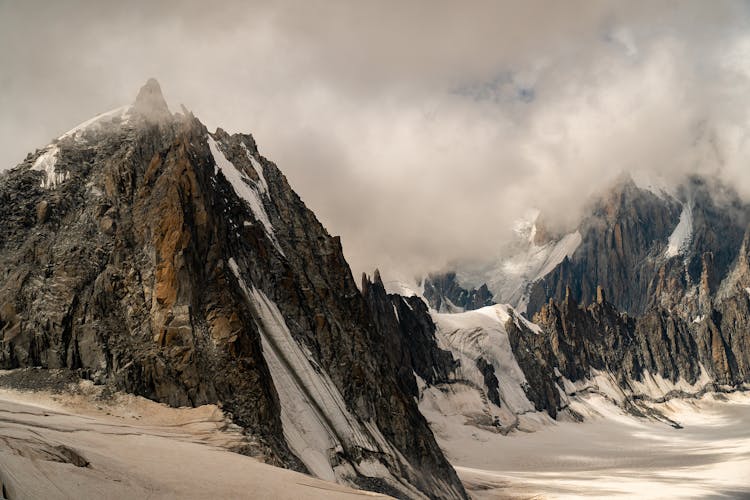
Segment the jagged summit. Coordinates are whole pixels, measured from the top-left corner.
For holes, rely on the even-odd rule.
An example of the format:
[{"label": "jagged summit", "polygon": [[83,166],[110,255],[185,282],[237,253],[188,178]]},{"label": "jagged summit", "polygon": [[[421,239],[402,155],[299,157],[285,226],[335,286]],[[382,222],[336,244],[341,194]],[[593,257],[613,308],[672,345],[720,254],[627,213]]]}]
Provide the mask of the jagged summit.
[{"label": "jagged summit", "polygon": [[[402,370],[390,352],[402,347],[396,329],[379,332],[367,302],[357,289],[338,238],[330,236],[273,163],[260,156],[250,134],[212,133],[192,114],[171,115],[156,79],[141,88],[133,105],[94,116],[30,156],[0,180],[0,370],[34,368],[58,370],[174,406],[220,405],[248,435],[248,453],[323,478],[407,498],[467,498],[462,484],[441,451],[414,399],[417,384],[412,370]],[[400,374],[410,377],[408,386],[401,381]]]},{"label": "jagged summit", "polygon": [[153,78],[149,78],[145,84],[140,89],[133,105],[132,111],[142,116],[148,121],[160,122],[172,117],[162,93],[161,88],[157,80]]}]

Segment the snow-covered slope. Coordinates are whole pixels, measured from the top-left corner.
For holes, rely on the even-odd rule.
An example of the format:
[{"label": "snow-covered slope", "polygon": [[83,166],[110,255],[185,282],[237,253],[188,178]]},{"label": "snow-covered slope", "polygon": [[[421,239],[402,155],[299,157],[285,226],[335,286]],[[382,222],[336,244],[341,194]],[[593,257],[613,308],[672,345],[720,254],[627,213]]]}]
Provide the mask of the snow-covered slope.
[{"label": "snow-covered slope", "polygon": [[72,140],[78,142],[84,142],[89,135],[105,130],[110,130],[128,123],[131,107],[127,105],[98,115],[78,125],[60,136],[51,143],[36,160],[30,169],[45,172],[41,182],[42,187],[48,189],[54,188],[62,182],[69,178],[69,172],[57,172],[56,168],[60,149],[58,145],[60,141]]},{"label": "snow-covered slope", "polygon": [[494,295],[495,303],[509,303],[523,312],[526,308],[530,285],[544,277],[567,257],[571,257],[582,242],[581,234],[577,230],[541,244],[536,244],[537,220],[540,212],[534,211],[525,219],[517,221],[514,227],[516,240],[502,250],[496,258],[488,264],[476,269],[466,268],[457,270],[457,274],[462,285],[477,287],[485,282]]},{"label": "snow-covered slope", "polygon": [[682,425],[679,430],[662,423],[634,418],[596,394],[582,396],[576,408],[593,414],[585,423],[563,422],[535,433],[517,433],[507,436],[480,434],[482,439],[449,442],[440,440],[474,499],[521,498],[567,499],[580,498],[662,499],[667,498],[748,498],[750,494],[750,478],[746,473],[750,465],[750,436],[745,423],[750,416],[750,399],[747,394],[736,393],[727,395],[707,395],[697,400],[678,400],[652,405],[653,410]]},{"label": "snow-covered slope", "polygon": [[[530,383],[512,348],[507,329],[512,321],[518,329],[533,335],[545,335],[540,327],[530,322],[509,305],[495,305],[457,314],[430,312],[437,328],[436,335],[440,348],[450,351],[458,365],[450,382],[432,386],[420,380],[420,409],[427,418],[435,434],[444,442],[453,442],[457,445],[467,440],[486,441],[485,433],[504,435],[516,431],[535,431],[556,423],[546,412],[537,411],[527,395]],[[648,409],[638,410],[644,404],[679,397],[692,397],[714,389],[713,382],[705,368],[701,367],[701,375],[692,384],[681,378],[675,382],[666,379],[657,373],[644,372],[639,380],[632,379],[623,381],[613,373],[592,369],[586,378],[573,382],[562,376],[555,366],[546,366],[551,371],[560,402],[556,417],[557,421],[584,420],[599,415],[596,409],[589,408],[581,396],[595,394],[614,408],[650,415]],[[660,420],[659,414],[650,414],[653,419]],[[492,390],[497,390],[497,398],[492,397]]]},{"label": "snow-covered slope", "polygon": [[[527,381],[513,354],[505,326],[510,317],[511,307],[506,305],[494,305],[471,311],[455,314],[431,313],[437,327],[438,346],[451,352],[459,364],[451,383],[434,386],[421,385],[420,409],[430,422],[434,432],[444,439],[464,438],[471,439],[471,429],[483,429],[492,433],[507,433],[518,428],[526,430],[537,429],[540,424],[553,422],[546,414],[537,412],[523,391]],[[498,403],[492,401],[484,372],[479,367],[487,363],[497,382]],[[533,329],[537,326],[529,324]]]},{"label": "snow-covered slope", "polygon": [[172,408],[130,395],[116,394],[105,399],[91,383],[83,383],[77,394],[32,393],[0,389],[0,483],[4,498],[63,500],[87,498],[127,499],[142,498],[180,499],[233,498],[313,499],[386,498],[382,495],[354,490],[292,471],[271,466],[250,457],[231,452],[230,449],[242,446],[245,439],[240,429],[229,422],[218,407],[210,405],[194,408]]}]

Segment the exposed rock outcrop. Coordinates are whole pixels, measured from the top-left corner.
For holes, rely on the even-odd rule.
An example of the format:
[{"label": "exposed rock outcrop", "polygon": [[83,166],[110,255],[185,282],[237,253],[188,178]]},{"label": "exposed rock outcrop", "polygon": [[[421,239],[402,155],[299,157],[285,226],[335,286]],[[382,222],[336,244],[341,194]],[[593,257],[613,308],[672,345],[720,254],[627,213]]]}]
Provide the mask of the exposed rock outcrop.
[{"label": "exposed rock outcrop", "polygon": [[[343,421],[325,423],[331,448],[319,450],[338,479],[398,496],[465,497],[464,489],[440,451],[399,370],[401,358],[391,353],[404,345],[384,327],[376,328],[373,313],[356,287],[337,237],[330,236],[292,189],[278,168],[260,155],[252,136],[218,131],[211,135],[189,111],[171,115],[155,80],[150,80],[139,93],[135,104],[124,112],[106,114],[71,131],[0,178],[0,369],[34,366],[78,370],[83,377],[175,406],[218,403],[259,442],[269,461],[303,470],[312,462],[298,452],[281,416],[288,413],[288,394],[301,394],[320,416],[331,412],[307,390],[317,380],[328,389],[327,397],[343,401],[335,410]],[[314,380],[299,380],[290,366],[309,366]],[[347,424],[356,438],[345,438],[336,430]]]},{"label": "exposed rock outcrop", "polygon": [[415,296],[406,297],[396,294],[387,294],[378,270],[376,270],[372,282],[363,274],[362,281],[362,292],[376,322],[378,332],[382,335],[384,344],[391,346],[388,352],[394,364],[398,368],[399,382],[408,393],[415,397],[419,395],[415,374],[428,384],[433,385],[448,381],[457,364],[450,352],[440,349],[437,344],[436,327],[423,300]]},{"label": "exposed rock outcrop", "polygon": [[[592,376],[594,370],[613,374],[620,387],[628,389],[631,381],[642,382],[645,376],[658,376],[674,384],[685,383],[689,385],[702,384],[735,387],[750,381],[747,348],[750,337],[750,301],[745,291],[724,301],[698,322],[686,323],[678,313],[658,308],[650,310],[642,316],[635,318],[619,311],[600,293],[598,301],[586,306],[578,305],[569,293],[561,304],[551,299],[534,317],[534,321],[543,328],[543,335],[524,335],[522,343],[514,342],[514,352],[533,390],[532,395],[549,391],[551,373],[555,370],[570,381],[580,381]],[[549,410],[553,401],[537,398],[533,401],[541,401],[537,406]],[[528,363],[529,353],[534,353],[536,359]],[[519,337],[515,332],[510,338]]]},{"label": "exposed rock outcrop", "polygon": [[431,274],[424,279],[424,297],[433,309],[440,312],[459,312],[463,310],[472,310],[494,304],[493,295],[484,283],[478,288],[465,289],[460,285],[454,272],[449,272],[444,274]]},{"label": "exposed rock outcrop", "polygon": [[708,312],[721,283],[728,278],[738,258],[750,217],[750,207],[742,203],[735,193],[717,182],[691,176],[674,197],[665,193],[659,195],[637,186],[628,178],[594,203],[589,215],[583,219],[579,229],[582,235],[582,243],[571,258],[566,258],[555,269],[532,286],[527,312],[532,316],[551,298],[562,302],[567,285],[576,300],[586,302],[592,301],[597,286],[603,287],[612,303],[632,315],[639,315],[656,307],[676,310],[687,320]]}]

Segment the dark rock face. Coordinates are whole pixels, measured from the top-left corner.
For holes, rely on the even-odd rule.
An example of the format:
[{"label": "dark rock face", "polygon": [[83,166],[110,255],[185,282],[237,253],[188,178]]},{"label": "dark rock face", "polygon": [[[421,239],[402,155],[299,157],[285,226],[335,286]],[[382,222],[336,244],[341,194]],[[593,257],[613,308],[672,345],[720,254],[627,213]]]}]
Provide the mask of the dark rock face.
[{"label": "dark rock face", "polygon": [[376,269],[372,282],[363,275],[362,282],[363,295],[376,322],[377,330],[383,338],[383,344],[391,346],[388,352],[394,364],[398,369],[399,382],[404,390],[413,397],[419,396],[415,374],[431,385],[447,382],[455,368],[457,363],[450,352],[439,349],[435,334],[436,328],[425,302],[416,296],[406,297],[396,294],[387,294],[378,271]]},{"label": "dark rock face", "polygon": [[[340,391],[349,411],[363,422],[372,422],[404,459],[383,453],[376,457],[396,478],[429,496],[466,497],[461,484],[440,451],[399,370],[403,358],[392,354],[404,345],[396,341],[385,322],[377,329],[372,310],[357,289],[337,238],[331,237],[290,187],[277,166],[260,156],[251,135],[228,135],[220,129],[212,135],[188,112],[171,116],[155,81],[150,81],[141,91],[127,121],[113,120],[59,140],[0,177],[0,369],[34,366],[72,369],[93,380],[175,406],[218,403],[263,444],[265,454],[276,464],[305,469],[283,439],[279,398],[263,354],[257,312],[243,291],[240,280],[274,302],[295,341],[306,348]],[[50,189],[40,186],[48,174],[36,168],[38,157],[56,150],[54,176],[62,180]],[[395,490],[373,478],[356,477],[351,480],[398,495],[410,495],[409,488]],[[357,461],[364,451],[346,442],[338,460]],[[211,152],[214,146],[234,165],[235,173],[223,170]],[[239,191],[251,190],[244,202]]]},{"label": "dark rock face", "polygon": [[[697,323],[686,323],[679,314],[662,309],[653,309],[636,319],[620,312],[599,293],[600,300],[585,307],[577,304],[569,295],[561,304],[552,300],[535,315],[534,321],[544,329],[544,335],[523,335],[524,344],[513,340],[514,352],[534,392],[543,393],[549,390],[550,374],[556,367],[562,376],[574,381],[589,377],[592,369],[612,373],[621,387],[627,388],[630,380],[641,381],[645,372],[659,375],[672,382],[682,379],[694,385],[702,375],[702,366],[712,381],[720,385],[736,386],[750,381],[748,350],[750,339],[750,301],[745,290],[724,301],[706,317]],[[546,401],[539,405],[549,411],[554,400]],[[518,336],[509,323],[508,327],[512,339]],[[536,360],[526,362],[530,352],[534,353]]]},{"label": "dark rock face", "polygon": [[487,396],[489,400],[500,408],[502,405],[498,389],[499,387],[499,382],[495,373],[494,366],[482,357],[479,357],[476,361],[476,365],[480,372],[482,373],[487,391]]},{"label": "dark rock face", "polygon": [[564,300],[566,287],[570,287],[573,299],[586,302],[593,300],[597,286],[602,286],[614,304],[632,313],[639,313],[645,310],[649,301],[649,288],[652,278],[657,272],[658,255],[664,251],[668,237],[678,224],[681,208],[676,200],[660,198],[651,192],[640,190],[632,181],[628,180],[594,203],[590,216],[583,220],[579,230],[582,237],[582,243],[571,259],[566,258],[555,270],[533,286],[527,311],[530,316],[536,312],[551,298],[560,301]]},{"label": "dark rock face", "polygon": [[558,363],[554,356],[550,343],[550,337],[546,335],[540,335],[528,329],[523,322],[515,321],[511,318],[505,326],[516,361],[526,377],[527,385],[523,387],[527,397],[533,404],[537,411],[546,411],[551,417],[556,418],[558,410],[561,409],[561,402],[554,370]]},{"label": "dark rock face", "polygon": [[[554,271],[534,285],[528,309],[545,332],[541,338],[530,337],[521,343],[514,343],[514,351],[535,393],[543,393],[551,383],[545,371],[539,372],[538,365],[556,367],[562,376],[574,381],[588,377],[593,369],[612,373],[623,388],[632,380],[640,381],[646,371],[674,382],[682,379],[692,384],[702,376],[702,367],[715,384],[735,386],[748,382],[748,287],[750,283],[748,209],[730,189],[704,179],[692,177],[678,195],[684,202],[639,189],[629,180],[595,204],[592,216],[585,219],[580,228],[584,242],[570,259],[566,258]],[[668,248],[667,243],[678,223],[690,226],[675,233],[683,235],[679,248]],[[528,350],[536,353],[537,363],[527,363]],[[591,304],[579,307],[578,301]],[[548,409],[552,404],[540,404]]]},{"label": "dark rock face", "polygon": [[[595,202],[589,215],[581,224],[582,243],[571,258],[567,258],[548,275],[532,286],[527,313],[532,316],[552,297],[558,302],[564,300],[566,287],[570,287],[573,297],[581,303],[593,300],[597,286],[602,286],[615,306],[633,315],[639,315],[654,307],[679,308],[685,317],[707,312],[719,285],[728,275],[738,256],[750,217],[750,209],[729,188],[694,176],[683,186],[678,194],[682,202],[670,196],[659,196],[639,188],[630,180],[621,183],[607,195]],[[668,239],[678,225],[685,210],[691,227],[686,246],[677,253],[665,255]],[[694,299],[688,297],[694,287],[700,292]]]},{"label": "dark rock face", "polygon": [[442,312],[456,312],[456,308],[463,310],[472,310],[495,304],[492,295],[485,283],[477,289],[473,288],[468,290],[460,286],[453,271],[445,274],[430,274],[424,281],[424,296],[428,301],[431,307],[436,310]]}]

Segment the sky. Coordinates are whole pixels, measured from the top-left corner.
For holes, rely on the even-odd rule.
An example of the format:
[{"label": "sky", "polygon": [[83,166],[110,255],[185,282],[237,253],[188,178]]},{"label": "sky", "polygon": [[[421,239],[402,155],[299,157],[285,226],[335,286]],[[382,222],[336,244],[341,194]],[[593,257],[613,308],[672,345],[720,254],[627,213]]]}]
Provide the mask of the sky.
[{"label": "sky", "polygon": [[750,200],[750,141],[750,3],[713,1],[409,1],[168,1],[152,2],[0,0],[0,169],[12,168],[27,154],[95,114],[129,103],[148,77],[157,78],[173,111],[183,104],[209,127],[253,134],[263,155],[277,163],[297,192],[332,234],[339,235],[355,275],[379,267],[387,277],[407,277],[442,269],[460,260],[490,258],[511,236],[512,223],[533,207],[542,210],[546,223],[568,228],[580,215],[588,199],[630,170],[676,182],[690,173],[717,175]]}]

